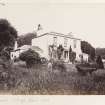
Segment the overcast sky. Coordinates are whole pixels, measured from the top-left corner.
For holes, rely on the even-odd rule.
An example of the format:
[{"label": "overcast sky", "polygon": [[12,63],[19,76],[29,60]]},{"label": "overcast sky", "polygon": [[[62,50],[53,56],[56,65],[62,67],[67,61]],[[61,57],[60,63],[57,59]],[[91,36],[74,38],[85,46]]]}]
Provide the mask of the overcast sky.
[{"label": "overcast sky", "polygon": [[49,2],[37,3],[33,2],[29,3],[22,2],[18,3],[17,3],[12,2],[8,3],[4,6],[0,5],[0,18],[4,18],[8,19],[11,24],[16,28],[20,36],[22,33],[32,32],[36,29],[38,24],[40,23],[45,31],[48,32],[52,31],[62,33],[67,34],[71,32],[73,33],[75,37],[80,38],[89,42],[95,47],[105,47],[105,4],[98,4],[100,3],[94,4],[96,3],[90,4],[84,4],[78,3],[80,4],[68,3],[53,3]]}]

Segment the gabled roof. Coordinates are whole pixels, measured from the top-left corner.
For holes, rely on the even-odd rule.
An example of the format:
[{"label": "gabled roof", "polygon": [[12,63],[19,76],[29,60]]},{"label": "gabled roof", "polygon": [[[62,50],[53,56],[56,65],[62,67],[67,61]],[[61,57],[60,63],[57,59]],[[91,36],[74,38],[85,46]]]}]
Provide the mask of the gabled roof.
[{"label": "gabled roof", "polygon": [[41,35],[36,37],[37,38],[47,35],[51,35],[64,37],[72,39],[81,40],[81,39],[73,37],[69,36],[71,35],[66,35],[61,33],[53,32],[48,32],[50,33],[45,33]]}]

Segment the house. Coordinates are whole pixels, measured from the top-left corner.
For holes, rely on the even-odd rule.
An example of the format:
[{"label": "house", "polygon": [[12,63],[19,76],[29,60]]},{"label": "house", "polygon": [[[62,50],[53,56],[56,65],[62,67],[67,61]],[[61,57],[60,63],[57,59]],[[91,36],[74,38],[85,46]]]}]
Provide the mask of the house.
[{"label": "house", "polygon": [[12,60],[16,58],[19,58],[19,56],[22,52],[27,51],[30,47],[30,45],[24,45],[20,47],[17,47],[17,42],[16,40],[14,49],[15,50],[11,51],[10,56]]},{"label": "house", "polygon": [[12,60],[16,58],[19,58],[19,56],[21,53],[30,49],[34,50],[38,53],[39,53],[43,55],[43,50],[38,47],[38,46],[24,45],[20,47],[17,47],[17,42],[16,40],[14,49],[15,50],[11,51],[10,56]]},{"label": "house", "polygon": [[89,55],[85,53],[82,53],[83,59],[85,62],[88,62],[89,58]]},{"label": "house", "polygon": [[61,45],[63,48],[64,49],[62,54],[61,58],[65,60],[64,61],[68,62],[70,61],[69,58],[69,51],[71,46],[72,51],[76,53],[76,59],[74,60],[79,61],[81,60],[81,56],[80,55],[82,54],[81,47],[81,39],[73,37],[73,36],[63,34],[54,32],[48,32],[50,33],[46,33],[39,35],[41,36],[37,36],[37,38],[32,39],[32,46],[37,46],[42,49],[43,49],[43,57],[49,60],[49,59],[53,58],[58,59],[57,52],[57,48]]}]

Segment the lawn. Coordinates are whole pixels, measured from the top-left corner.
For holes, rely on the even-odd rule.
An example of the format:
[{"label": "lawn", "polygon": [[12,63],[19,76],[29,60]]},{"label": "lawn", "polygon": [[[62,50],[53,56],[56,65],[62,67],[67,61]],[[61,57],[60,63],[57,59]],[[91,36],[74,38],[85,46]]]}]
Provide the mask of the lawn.
[{"label": "lawn", "polygon": [[38,65],[28,70],[24,64],[16,64],[12,69],[12,73],[14,74],[10,74],[14,76],[14,85],[9,88],[5,88],[1,86],[0,89],[1,89],[0,93],[3,94],[23,94],[42,95],[78,95],[82,94],[87,95],[96,95],[94,94],[101,95],[105,94],[105,70],[100,70],[100,69],[94,72],[90,75],[89,74],[85,76],[81,76],[77,71],[74,65],[70,64],[65,64],[66,66],[66,70],[62,72],[63,71],[57,70],[49,71],[46,65]]}]

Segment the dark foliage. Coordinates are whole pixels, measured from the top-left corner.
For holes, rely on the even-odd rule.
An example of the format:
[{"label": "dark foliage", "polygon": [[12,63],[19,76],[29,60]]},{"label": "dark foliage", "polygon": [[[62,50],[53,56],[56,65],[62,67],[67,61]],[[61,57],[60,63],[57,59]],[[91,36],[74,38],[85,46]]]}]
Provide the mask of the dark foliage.
[{"label": "dark foliage", "polygon": [[9,20],[4,19],[0,19],[0,52],[3,48],[4,50],[4,47],[8,47],[9,46],[13,47],[14,45],[15,40],[17,37],[17,33],[16,29],[12,26],[11,25],[8,21]]},{"label": "dark foliage", "polygon": [[59,59],[60,60],[63,53],[64,49],[62,45],[59,45],[57,49],[58,60]]},{"label": "dark foliage", "polygon": [[76,58],[76,53],[72,51],[72,49],[70,45],[69,52],[69,58],[70,62],[74,63],[74,62]]},{"label": "dark foliage", "polygon": [[76,58],[76,53],[72,51],[73,52],[69,53],[69,56],[70,62],[74,63],[74,62]]},{"label": "dark foliage", "polygon": [[89,43],[85,41],[81,41],[81,49],[83,53],[89,54],[91,59],[94,60],[95,56],[95,48]]},{"label": "dark foliage", "polygon": [[96,54],[97,56],[100,55],[104,60],[105,58],[105,48],[96,48]]},{"label": "dark foliage", "polygon": [[69,53],[73,52],[72,51],[71,45],[70,44]]},{"label": "dark foliage", "polygon": [[80,64],[76,64],[77,71],[82,75],[84,76],[89,73],[89,74],[93,74],[91,73],[97,70],[97,64],[95,63],[89,64],[91,63],[82,63]]},{"label": "dark foliage", "polygon": [[39,63],[40,61],[40,57],[38,53],[33,50],[30,49],[20,54],[20,58],[19,56],[20,60],[27,62],[26,63],[27,67],[31,67],[35,64]]},{"label": "dark foliage", "polygon": [[37,36],[35,33],[27,33],[27,34],[19,36],[18,41],[18,43],[19,47],[23,45],[31,45],[31,40]]},{"label": "dark foliage", "polygon": [[66,67],[63,60],[56,60],[58,61],[54,61],[52,66],[54,70],[55,69],[62,71],[60,72],[65,72],[66,71]]},{"label": "dark foliage", "polygon": [[101,56],[98,56],[96,60],[98,67],[98,68],[103,69],[104,67]]}]

